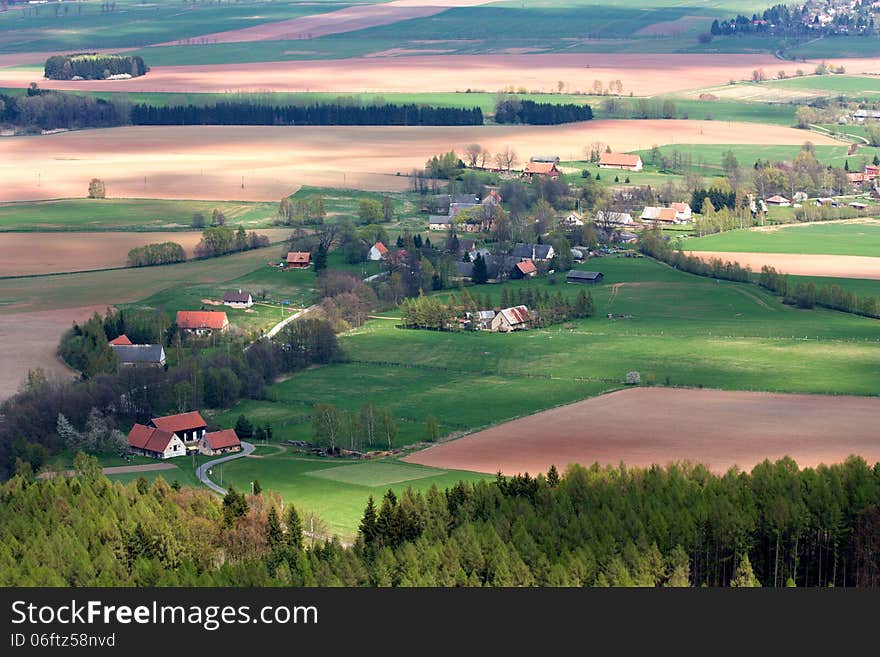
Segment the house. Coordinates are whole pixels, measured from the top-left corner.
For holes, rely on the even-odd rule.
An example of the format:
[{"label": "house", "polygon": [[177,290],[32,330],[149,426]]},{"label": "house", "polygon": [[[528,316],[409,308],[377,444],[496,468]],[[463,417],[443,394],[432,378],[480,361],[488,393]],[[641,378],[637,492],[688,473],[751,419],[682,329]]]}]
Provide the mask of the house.
[{"label": "house", "polygon": [[565,227],[579,227],[584,225],[583,216],[579,212],[573,211],[559,223]]},{"label": "house", "polygon": [[461,322],[464,328],[475,330],[491,330],[491,325],[496,315],[495,310],[485,310],[483,311],[469,312],[465,313],[465,318]]},{"label": "house", "polygon": [[162,367],[165,365],[166,357],[162,344],[141,344],[135,345],[111,344],[111,348],[120,360],[122,366],[131,367]]},{"label": "house", "polygon": [[226,313],[221,311],[177,311],[177,326],[181,331],[198,335],[209,335],[214,331],[224,331],[229,327],[229,323]]},{"label": "house", "polygon": [[166,459],[186,455],[186,447],[180,438],[172,432],[136,423],[132,428],[127,437],[128,448],[131,453],[158,459]]},{"label": "house", "polygon": [[860,211],[864,210],[868,208],[868,205],[860,202],[854,201],[847,204],[849,205],[849,206]]},{"label": "house", "polygon": [[663,223],[667,224],[672,223],[676,223],[676,213],[675,209],[671,207],[667,208],[666,207],[646,206],[643,211],[640,217],[642,221],[648,221],[654,223]]},{"label": "house", "polygon": [[207,424],[198,411],[189,412],[155,418],[151,419],[150,424],[154,427],[163,431],[175,434],[190,450],[198,449],[198,442],[206,434]]},{"label": "house", "polygon": [[869,110],[861,109],[854,112],[852,116],[853,119],[860,122],[867,119],[880,120],[880,111],[874,110]]},{"label": "house", "polygon": [[639,155],[634,155],[619,153],[601,153],[599,161],[599,168],[606,168],[620,169],[632,171],[641,171],[643,168],[643,163]]},{"label": "house", "polygon": [[604,275],[600,272],[582,271],[576,270],[572,270],[567,273],[566,279],[566,283],[587,284],[597,283],[603,281]]},{"label": "house", "polygon": [[288,252],[286,259],[287,268],[292,269],[309,269],[311,262],[311,254],[308,252]]},{"label": "house", "polygon": [[109,341],[110,346],[117,345],[131,345],[133,344],[129,338],[124,334],[123,334]]},{"label": "house", "polygon": [[778,195],[774,195],[766,200],[766,204],[771,205],[782,207],[787,207],[791,205],[790,201],[786,198],[782,196]]},{"label": "house", "polygon": [[688,203],[684,202],[674,202],[669,205],[670,207],[675,210],[675,217],[676,221],[685,222],[690,221],[692,217],[692,210]]},{"label": "house", "polygon": [[532,278],[536,276],[538,272],[537,268],[533,261],[529,259],[526,259],[516,264],[511,272],[511,278]]},{"label": "house", "polygon": [[849,184],[855,187],[859,187],[863,185],[867,180],[866,173],[845,173],[846,177]]},{"label": "house", "polygon": [[210,456],[226,453],[237,452],[241,450],[241,443],[234,429],[225,429],[218,431],[205,433],[199,442],[199,453]]},{"label": "house", "polygon": [[455,261],[454,265],[456,272],[457,277],[461,278],[465,278],[469,279],[473,277],[473,269],[474,267],[473,262],[469,262]]},{"label": "house", "polygon": [[865,167],[865,176],[869,181],[880,177],[880,166],[869,165]]},{"label": "house", "polygon": [[250,308],[253,304],[253,300],[252,296],[249,292],[239,289],[225,292],[223,298],[223,304],[235,308]]},{"label": "house", "polygon": [[370,261],[377,261],[382,260],[388,255],[388,250],[386,246],[381,242],[376,242],[370,249],[368,257]]},{"label": "house", "polygon": [[522,177],[531,180],[536,176],[546,176],[553,180],[558,179],[560,172],[555,162],[538,162],[532,161],[527,164],[522,173]]},{"label": "house", "polygon": [[602,224],[624,225],[628,225],[634,222],[632,215],[628,213],[608,211],[608,212],[599,210],[596,215],[596,222]]},{"label": "house", "polygon": [[451,229],[453,224],[453,219],[446,215],[429,215],[428,226],[429,230],[442,230],[447,231]]},{"label": "house", "polygon": [[626,231],[618,231],[613,236],[613,240],[618,243],[625,243],[632,244],[638,242],[638,236],[634,233]]},{"label": "house", "polygon": [[524,260],[528,259],[534,262],[541,261],[549,261],[554,257],[555,253],[552,245],[542,244],[535,244],[517,243],[513,249],[512,256],[520,260]]},{"label": "house", "polygon": [[495,189],[490,189],[481,201],[481,206],[500,206],[502,203],[502,197],[500,193]]},{"label": "house", "polygon": [[510,332],[518,330],[524,330],[529,327],[530,317],[529,312],[526,306],[521,305],[501,310],[496,314],[492,321],[491,330],[498,332]]}]

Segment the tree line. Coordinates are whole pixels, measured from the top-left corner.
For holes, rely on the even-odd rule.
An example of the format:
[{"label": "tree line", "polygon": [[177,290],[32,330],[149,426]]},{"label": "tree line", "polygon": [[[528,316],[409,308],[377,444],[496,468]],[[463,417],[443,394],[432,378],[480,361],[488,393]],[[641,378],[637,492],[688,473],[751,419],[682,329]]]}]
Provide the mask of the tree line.
[{"label": "tree line", "polygon": [[127,261],[129,267],[138,267],[169,264],[186,261],[186,255],[182,245],[171,241],[167,242],[150,244],[134,248],[129,251]]},{"label": "tree line", "polygon": [[551,125],[591,120],[593,115],[590,105],[570,103],[565,104],[545,103],[539,103],[529,100],[522,100],[515,98],[506,98],[496,102],[494,117],[496,123],[512,123],[542,125]]},{"label": "tree line", "polygon": [[134,104],[131,109],[131,124],[136,125],[404,125],[419,126],[442,125],[460,126],[469,125],[483,125],[483,114],[479,107],[470,108],[440,107],[412,104],[353,105],[334,103],[317,103],[309,105],[270,105],[259,102],[220,102],[213,105],[172,105],[162,106],[143,104]]},{"label": "tree line", "polygon": [[140,56],[87,53],[50,56],[46,61],[44,67],[45,78],[57,80],[70,80],[75,77],[90,80],[102,80],[117,75],[129,75],[134,78],[144,75],[149,69]]},{"label": "tree line", "polygon": [[794,284],[788,275],[778,273],[774,267],[763,266],[758,281],[759,285],[782,297],[784,303],[806,309],[811,309],[818,305],[831,309],[880,319],[880,299],[870,295],[861,296],[834,284],[818,287],[812,282],[805,283],[801,282]]},{"label": "tree line", "polygon": [[252,231],[248,233],[240,226],[236,231],[223,225],[217,225],[206,228],[202,234],[202,238],[195,248],[194,253],[197,258],[209,258],[252,249],[265,247],[269,245],[269,238]]},{"label": "tree line", "polygon": [[17,96],[0,93],[0,124],[12,126],[27,130],[76,129],[98,127],[112,127],[129,124],[129,103],[120,100],[110,101],[99,98],[40,90],[33,85],[26,96]]},{"label": "tree line", "polygon": [[266,491],[246,496],[232,488],[222,500],[208,491],[167,484],[162,478],[115,484],[102,475],[98,461],[81,454],[74,460],[78,476],[35,480],[25,467],[0,489],[0,586],[516,586],[783,587],[880,587],[880,469],[855,456],[840,464],[801,469],[790,459],[760,463],[747,473],[733,468],[720,476],[699,465],[677,464],[646,469],[570,465],[562,475],[552,466],[546,475],[505,477],[422,492],[389,490],[380,502],[368,499],[353,547],[343,547],[337,540],[305,542],[303,530],[314,516]]},{"label": "tree line", "polygon": [[695,256],[689,256],[680,250],[676,250],[671,247],[658,228],[653,228],[643,231],[638,240],[637,247],[640,251],[677,269],[696,275],[739,282],[751,282],[751,270],[747,267],[743,267],[736,262],[723,261],[717,257],[707,261]]}]

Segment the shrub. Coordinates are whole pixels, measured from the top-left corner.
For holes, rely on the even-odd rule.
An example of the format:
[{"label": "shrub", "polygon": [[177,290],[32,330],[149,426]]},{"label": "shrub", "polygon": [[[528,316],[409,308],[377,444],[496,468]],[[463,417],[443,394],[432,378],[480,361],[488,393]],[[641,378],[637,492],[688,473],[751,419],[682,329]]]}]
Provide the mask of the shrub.
[{"label": "shrub", "polygon": [[639,385],[641,381],[641,377],[639,371],[631,371],[626,374],[625,381],[626,385]]}]

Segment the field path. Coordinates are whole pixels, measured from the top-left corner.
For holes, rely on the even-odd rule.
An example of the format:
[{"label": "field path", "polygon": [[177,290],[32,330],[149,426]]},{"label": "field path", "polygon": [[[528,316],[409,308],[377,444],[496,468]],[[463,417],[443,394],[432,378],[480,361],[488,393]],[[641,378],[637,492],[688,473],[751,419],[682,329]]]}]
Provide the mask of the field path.
[{"label": "field path", "polygon": [[794,275],[880,280],[880,257],[767,253],[688,251],[687,254],[707,260],[718,258],[725,261],[736,262],[758,273],[764,265],[774,267],[778,272]]},{"label": "field path", "polygon": [[631,467],[646,467],[684,461],[703,464],[719,475],[734,466],[748,470],[765,459],[775,460],[790,455],[802,468],[840,462],[853,453],[862,456],[870,463],[880,462],[880,436],[876,429],[880,414],[880,397],[866,397],[765,393],[700,389],[633,388],[596,397],[515,420],[412,454],[402,460],[438,468],[509,474],[546,472],[552,464],[562,469],[570,463],[616,465],[622,462]]}]

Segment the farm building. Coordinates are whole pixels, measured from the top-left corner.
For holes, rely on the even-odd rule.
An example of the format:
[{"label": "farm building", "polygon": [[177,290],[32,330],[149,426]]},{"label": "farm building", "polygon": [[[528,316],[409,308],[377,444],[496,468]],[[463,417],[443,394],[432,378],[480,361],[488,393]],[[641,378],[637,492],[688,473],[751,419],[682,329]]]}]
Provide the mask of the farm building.
[{"label": "farm building", "polygon": [[596,222],[601,224],[624,225],[628,225],[634,222],[632,215],[628,213],[608,211],[608,212],[599,210],[596,215]]},{"label": "farm building", "polygon": [[210,456],[233,452],[237,452],[241,450],[241,443],[234,429],[226,429],[218,431],[205,433],[199,444],[199,453]]},{"label": "farm building", "polygon": [[179,437],[173,432],[168,431],[140,424],[135,424],[127,436],[128,449],[132,453],[156,459],[166,459],[186,455],[186,447]]},{"label": "farm building", "polygon": [[517,243],[513,249],[512,256],[520,260],[524,260],[528,259],[534,262],[543,261],[548,261],[554,257],[555,253],[552,245],[540,244]]},{"label": "farm building", "polygon": [[225,292],[223,298],[223,304],[235,308],[250,308],[253,304],[253,299],[251,293],[239,289]]},{"label": "farm building", "polygon": [[674,202],[669,205],[675,212],[675,217],[676,221],[685,222],[690,221],[692,217],[692,210],[689,204],[685,202]]},{"label": "farm building", "polygon": [[865,175],[868,180],[873,180],[880,177],[880,166],[869,165],[865,167]]},{"label": "farm building", "polygon": [[579,227],[584,225],[583,215],[578,212],[574,211],[570,213],[564,218],[560,221],[561,225],[565,227]]},{"label": "farm building", "polygon": [[555,162],[533,162],[528,163],[524,169],[522,175],[523,178],[531,180],[536,176],[545,176],[554,180],[558,179],[560,172]]},{"label": "farm building", "polygon": [[601,153],[599,161],[599,168],[607,168],[620,169],[634,171],[641,171],[643,168],[643,163],[639,155],[634,155],[619,153]]},{"label": "farm building", "polygon": [[496,316],[495,310],[484,310],[471,314],[469,312],[468,316],[475,330],[492,330],[492,323]]},{"label": "farm building", "polygon": [[452,219],[446,215],[430,215],[429,217],[428,224],[429,230],[448,231],[452,226]]},{"label": "farm building", "polygon": [[292,269],[308,269],[311,263],[311,254],[308,252],[288,252],[286,259],[287,268]]},{"label": "farm building", "polygon": [[568,272],[566,279],[566,283],[589,284],[601,282],[605,276],[600,272],[583,271],[573,270]]},{"label": "farm building", "polygon": [[224,331],[229,327],[229,323],[226,313],[221,311],[177,311],[177,324],[179,329],[184,332],[199,335],[209,335],[214,331]]},{"label": "farm building", "polygon": [[658,224],[665,224],[676,223],[676,212],[674,208],[668,207],[646,206],[643,211],[640,217],[642,221],[646,221]]},{"label": "farm building", "polygon": [[388,255],[388,250],[386,246],[381,242],[376,242],[371,248],[368,256],[370,261],[377,261],[382,260]]},{"label": "farm building", "polygon": [[530,317],[528,307],[521,305],[501,310],[497,313],[492,321],[491,330],[497,332],[510,332],[518,330],[524,330],[529,327]]},{"label": "farm building", "polygon": [[194,450],[198,448],[198,441],[206,434],[207,424],[198,411],[196,411],[154,418],[149,422],[152,426],[163,431],[173,433],[178,436],[183,443],[190,449]]},{"label": "farm building", "polygon": [[123,334],[109,341],[110,346],[117,345],[131,345],[133,344],[129,338],[124,334]]},{"label": "farm building", "polygon": [[520,278],[532,278],[536,276],[538,272],[537,268],[533,261],[529,259],[526,259],[516,264],[511,273],[511,278],[517,279]]},{"label": "farm building", "polygon": [[790,201],[786,198],[780,195],[774,195],[767,199],[765,204],[778,206],[783,207],[787,207],[791,205]]},{"label": "farm building", "polygon": [[489,190],[481,201],[481,205],[485,207],[488,206],[500,206],[502,203],[502,197],[499,191],[493,188]]},{"label": "farm building", "polygon": [[166,357],[162,344],[140,344],[136,345],[112,344],[111,342],[111,347],[116,355],[120,360],[121,365],[125,367],[162,367],[165,365]]}]

